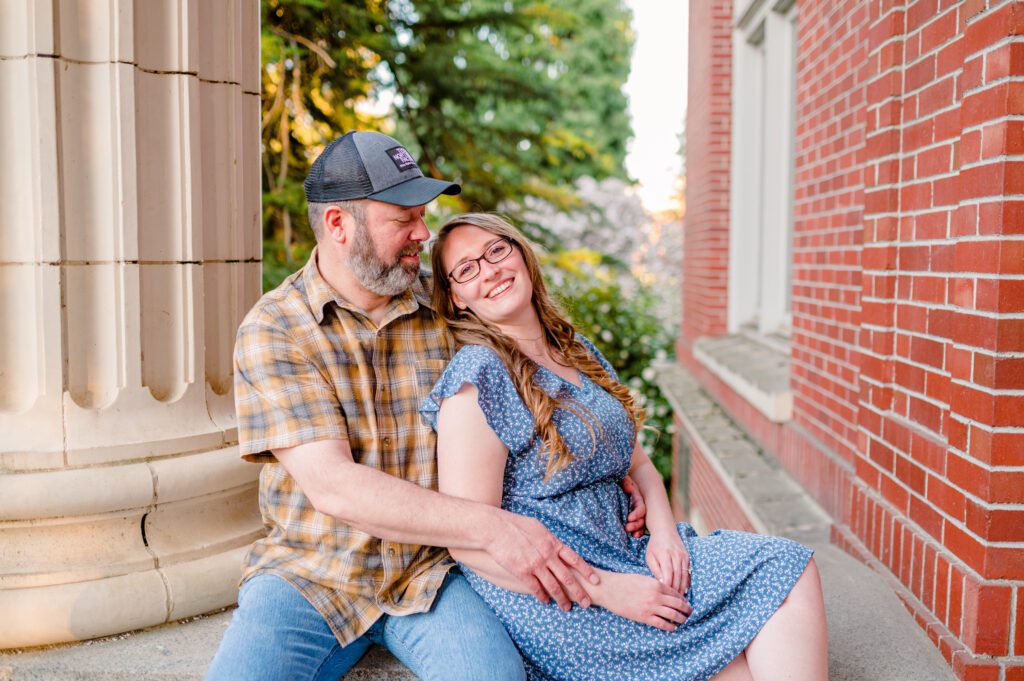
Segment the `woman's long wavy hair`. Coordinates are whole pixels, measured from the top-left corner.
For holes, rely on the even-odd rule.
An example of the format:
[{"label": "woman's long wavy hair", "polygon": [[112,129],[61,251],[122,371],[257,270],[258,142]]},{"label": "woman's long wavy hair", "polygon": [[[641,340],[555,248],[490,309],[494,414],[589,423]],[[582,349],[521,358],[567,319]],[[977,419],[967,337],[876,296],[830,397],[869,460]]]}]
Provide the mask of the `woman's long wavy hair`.
[{"label": "woman's long wavy hair", "polygon": [[577,368],[621,403],[638,433],[643,423],[644,414],[627,387],[612,378],[596,358],[577,337],[573,326],[548,293],[536,255],[526,238],[511,224],[497,215],[482,213],[470,213],[453,217],[442,226],[431,248],[431,264],[434,275],[432,299],[436,311],[448,325],[459,347],[468,344],[489,346],[502,359],[509,371],[519,396],[535,418],[538,430],[533,437],[540,436],[548,453],[545,480],[566,467],[574,458],[558,432],[553,417],[556,409],[564,409],[577,415],[589,429],[596,445],[600,424],[588,410],[574,400],[556,399],[539,387],[534,381],[539,365],[524,354],[513,339],[502,333],[496,326],[480,319],[469,309],[461,310],[453,303],[451,285],[442,257],[447,240],[453,230],[462,225],[475,226],[510,241],[522,256],[533,287],[533,304],[551,347],[555,349],[567,365]]}]

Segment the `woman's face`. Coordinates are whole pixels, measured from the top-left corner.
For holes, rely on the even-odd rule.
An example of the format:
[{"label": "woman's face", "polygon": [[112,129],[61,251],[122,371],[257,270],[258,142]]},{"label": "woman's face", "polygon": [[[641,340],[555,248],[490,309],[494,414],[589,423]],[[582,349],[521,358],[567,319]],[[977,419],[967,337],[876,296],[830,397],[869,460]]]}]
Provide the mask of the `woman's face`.
[{"label": "woman's face", "polygon": [[533,291],[532,284],[525,262],[518,247],[513,245],[511,254],[494,264],[481,257],[490,251],[502,237],[472,225],[460,225],[449,233],[442,252],[442,261],[445,267],[444,277],[468,261],[479,258],[480,270],[476,277],[464,283],[458,283],[452,278],[448,278],[453,303],[460,309],[469,309],[482,320],[498,325],[520,321],[523,315],[535,314],[532,304]]}]

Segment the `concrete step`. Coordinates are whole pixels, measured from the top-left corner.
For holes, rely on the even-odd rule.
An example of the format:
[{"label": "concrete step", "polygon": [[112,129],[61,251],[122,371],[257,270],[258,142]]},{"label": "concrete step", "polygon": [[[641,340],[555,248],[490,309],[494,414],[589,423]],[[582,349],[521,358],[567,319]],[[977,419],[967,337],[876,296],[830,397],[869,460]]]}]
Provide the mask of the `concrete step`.
[{"label": "concrete step", "polygon": [[[814,545],[816,559],[822,575],[828,613],[831,681],[951,681],[955,678],[942,657],[878,575],[834,545]],[[211,615],[104,639],[67,646],[0,655],[0,681],[200,681],[230,620],[231,610]],[[416,678],[386,651],[375,648],[345,677],[347,681],[403,681]]]},{"label": "concrete step", "polygon": [[[229,623],[233,608],[220,612],[139,631],[77,644],[18,652],[0,653],[0,681],[201,681]],[[357,666],[344,677],[345,681],[415,681],[416,677],[384,649],[373,647]]]}]

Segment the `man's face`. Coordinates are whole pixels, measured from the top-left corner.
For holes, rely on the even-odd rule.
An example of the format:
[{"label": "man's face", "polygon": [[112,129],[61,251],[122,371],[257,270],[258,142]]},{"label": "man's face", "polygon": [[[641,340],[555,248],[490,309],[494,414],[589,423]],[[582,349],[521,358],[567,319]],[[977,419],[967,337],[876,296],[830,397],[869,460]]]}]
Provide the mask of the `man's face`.
[{"label": "man's face", "polygon": [[370,200],[365,207],[363,221],[356,219],[356,227],[348,254],[348,263],[358,280],[367,290],[382,296],[396,296],[408,289],[416,279],[419,270],[421,245],[430,235],[423,220],[425,206],[403,207]]}]

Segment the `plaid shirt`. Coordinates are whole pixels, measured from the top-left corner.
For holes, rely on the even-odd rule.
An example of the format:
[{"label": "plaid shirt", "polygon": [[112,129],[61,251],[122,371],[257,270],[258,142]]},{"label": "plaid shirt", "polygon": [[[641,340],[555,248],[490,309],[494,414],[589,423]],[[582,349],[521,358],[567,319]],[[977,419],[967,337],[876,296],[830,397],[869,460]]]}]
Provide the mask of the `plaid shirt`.
[{"label": "plaid shirt", "polygon": [[434,431],[422,422],[418,409],[454,351],[451,339],[429,305],[429,275],[422,275],[409,291],[393,299],[379,326],[335,293],[318,272],[315,250],[306,266],[259,300],[240,326],[235,349],[235,393],[240,452],[246,460],[265,463],[260,480],[260,507],[268,535],[254,544],[247,556],[242,582],[265,572],[278,575],[296,586],[325,619],[343,646],[360,637],[383,613],[398,615],[427,611],[452,562],[443,548],[402,544],[373,537],[316,510],[271,450],[329,439],[348,439],[355,461],[431,489],[438,488]]}]

